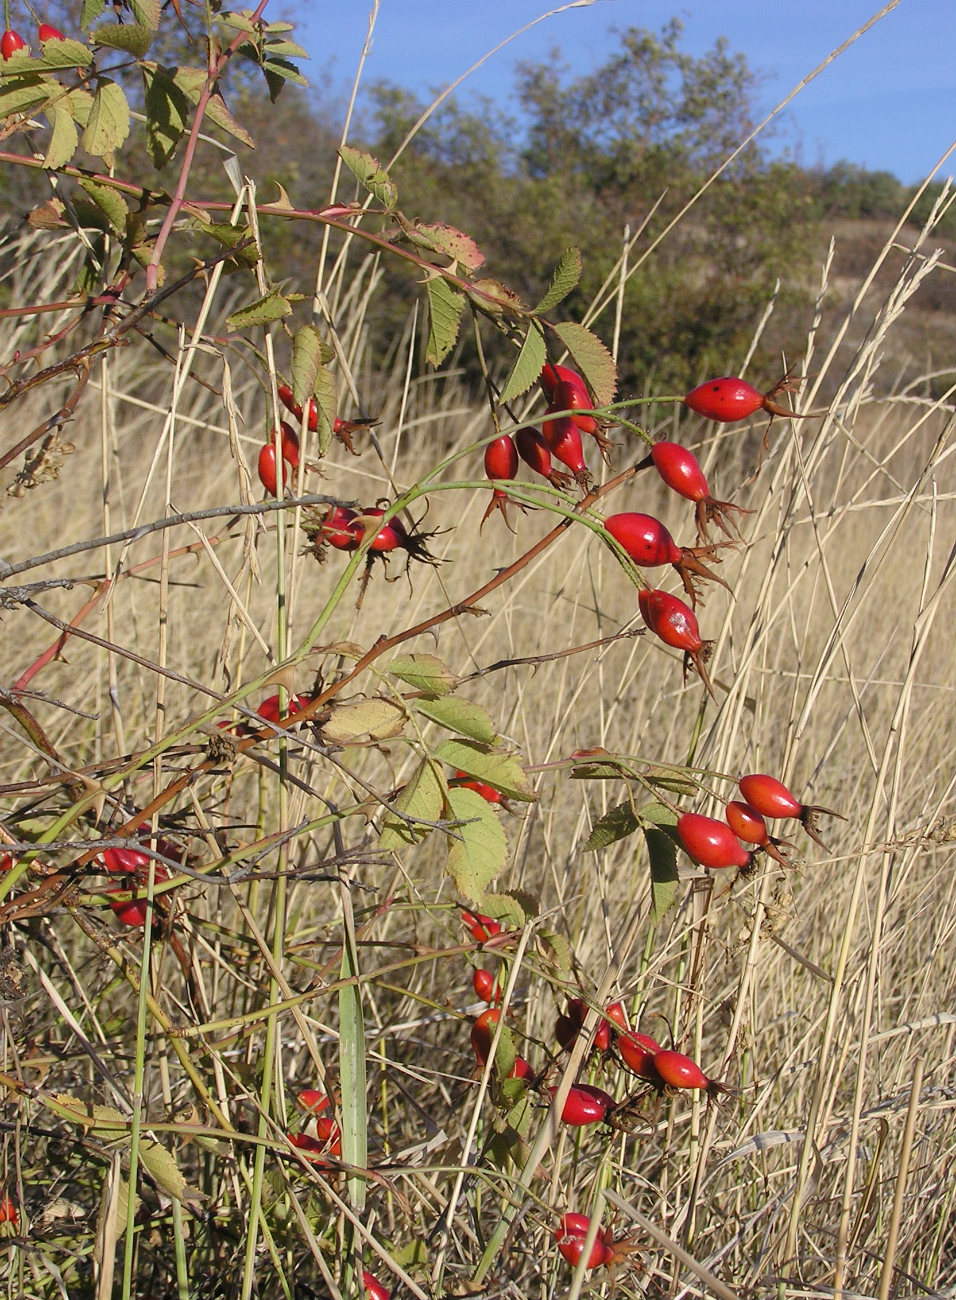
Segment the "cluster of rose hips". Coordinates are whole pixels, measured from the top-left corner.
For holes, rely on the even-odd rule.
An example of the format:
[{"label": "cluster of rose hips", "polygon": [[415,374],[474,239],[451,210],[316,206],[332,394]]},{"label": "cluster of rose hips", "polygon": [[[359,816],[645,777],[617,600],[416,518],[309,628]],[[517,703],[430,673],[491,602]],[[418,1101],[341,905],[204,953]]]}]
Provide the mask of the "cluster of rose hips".
[{"label": "cluster of rose hips", "polygon": [[[6,29],[0,37],[0,53],[4,61],[8,60],[19,50],[28,48],[27,43],[19,33],[12,29]],[[37,36],[41,46],[44,42],[52,40],[66,40],[65,35],[58,29],[46,23],[40,23],[37,32]]]},{"label": "cluster of rose hips", "polygon": [[[727,585],[705,562],[720,563],[719,549],[740,539],[730,515],[746,513],[741,507],[714,497],[695,455],[675,442],[658,440],[638,469],[654,467],[670,490],[694,503],[698,545],[681,548],[661,521],[643,513],[625,512],[606,517],[604,527],[637,566],[647,569],[671,564],[679,575],[690,604],[661,589],[646,587],[639,592],[640,613],[647,628],[669,647],[683,651],[685,675],[692,664],[711,695],[713,691],[705,666],[713,643],[702,640],[695,612],[702,580]],[[528,426],[489,442],[484,455],[484,470],[491,482],[514,479],[521,459],[555,486],[567,487],[570,475],[554,469],[552,456],[569,468],[576,482],[586,489],[591,480],[584,459],[581,433],[592,435],[606,458],[609,444],[583,377],[569,367],[546,364],[541,371],[541,384],[549,403],[541,430]],[[720,423],[738,421],[763,410],[772,416],[794,416],[773,398],[792,384],[787,379],[765,394],[735,376],[707,381],[687,394],[683,400],[690,409]],[[498,510],[507,518],[508,493],[495,487],[481,523]],[[724,533],[727,541],[713,543],[707,535],[712,523]]]},{"label": "cluster of rose hips", "polygon": [[[793,819],[799,820],[808,835],[826,850],[826,846],[817,832],[816,819],[821,813],[841,817],[835,810],[800,803],[782,782],[769,774],[752,774],[742,777],[738,784],[742,799],[732,800],[725,805],[726,822],[688,811],[677,820],[677,835],[686,853],[700,865],[714,869],[734,867],[746,870],[753,865],[756,850],[762,850],[786,867],[792,864],[780,850],[789,843],[770,837],[766,820]],[[755,850],[745,849],[744,844],[755,845]]]},{"label": "cluster of rose hips", "polygon": [[[132,890],[146,887],[150,863],[150,855],[141,850],[114,847],[103,850],[102,859],[106,871],[111,877],[124,876],[129,877],[128,883],[110,886],[105,892],[111,895],[126,895]],[[147,902],[145,898],[115,898],[108,905],[120,921],[127,926],[145,928],[147,913]],[[154,901],[153,928],[160,929],[168,907],[163,899],[159,898]],[[154,862],[154,882],[159,883],[169,879],[169,873],[161,863]],[[180,852],[173,846],[163,842],[158,847],[164,856],[176,858]]]}]

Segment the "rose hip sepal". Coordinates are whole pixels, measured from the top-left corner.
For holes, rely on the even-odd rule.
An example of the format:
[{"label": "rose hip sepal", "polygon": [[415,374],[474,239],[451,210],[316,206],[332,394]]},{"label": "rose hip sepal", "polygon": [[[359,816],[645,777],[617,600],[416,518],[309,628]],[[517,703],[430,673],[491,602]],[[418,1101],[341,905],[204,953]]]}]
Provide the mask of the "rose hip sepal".
[{"label": "rose hip sepal", "polygon": [[719,563],[718,549],[731,543],[712,543],[708,545],[687,548],[678,546],[667,528],[653,516],[637,512],[625,512],[605,517],[604,527],[621,546],[636,565],[643,567],[656,567],[669,564],[675,567],[693,607],[697,604],[698,590],[695,581],[706,580],[715,582],[730,591],[729,585],[702,562],[703,557]]},{"label": "rose hip sepal", "polygon": [[685,684],[689,664],[693,665],[710,695],[717,700],[705,666],[713,647],[713,642],[701,640],[696,617],[692,609],[679,599],[660,589],[641,589],[638,598],[642,617],[648,629],[667,645],[683,651],[683,670]]},{"label": "rose hip sepal", "polygon": [[587,469],[584,457],[580,431],[571,417],[554,415],[550,407],[542,426],[542,437],[550,453],[571,470],[577,484],[586,490],[590,485],[591,477]]},{"label": "rose hip sepal", "polygon": [[768,774],[752,774],[742,778],[738,784],[742,794],[750,807],[766,818],[775,819],[793,818],[799,820],[809,836],[825,850],[829,851],[816,830],[817,815],[824,814],[847,820],[843,814],[821,806],[809,806],[801,804],[783,783]]}]

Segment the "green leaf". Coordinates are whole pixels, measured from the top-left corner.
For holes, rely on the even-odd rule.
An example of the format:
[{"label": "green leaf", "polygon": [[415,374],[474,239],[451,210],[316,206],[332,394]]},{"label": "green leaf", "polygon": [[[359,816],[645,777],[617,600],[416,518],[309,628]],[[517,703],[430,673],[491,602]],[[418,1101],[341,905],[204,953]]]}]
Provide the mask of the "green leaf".
[{"label": "green leaf", "polygon": [[30,75],[17,78],[0,89],[0,119],[19,112],[32,112],[40,109],[59,93],[60,89],[58,83],[52,82],[37,75]]},{"label": "green leaf", "polygon": [[385,670],[388,674],[409,685],[414,689],[423,691],[434,697],[446,695],[453,691],[460,681],[443,662],[435,656],[427,654],[408,654],[399,656],[390,661]]},{"label": "green leaf", "polygon": [[500,922],[508,929],[518,929],[525,925],[527,921],[537,915],[537,908],[531,897],[521,892],[515,893],[486,893],[479,904],[481,911],[485,914]]},{"label": "green leaf", "polygon": [[309,83],[294,64],[284,59],[267,55],[262,67],[268,89],[271,102],[275,102],[284,85],[289,82],[307,87]]},{"label": "green leaf", "polygon": [[644,832],[648,850],[651,878],[652,901],[650,917],[652,924],[657,924],[676,901],[679,881],[676,846],[671,838],[664,831],[648,827]]},{"label": "green leaf", "polygon": [[596,851],[607,847],[631,834],[641,826],[641,821],[634,811],[632,804],[628,801],[608,811],[595,823],[583,847],[587,851]]},{"label": "green leaf", "polygon": [[[252,233],[248,225],[234,226],[227,223],[211,223],[196,219],[197,227],[217,241],[223,248],[234,249],[240,244],[251,238]],[[237,260],[247,267],[254,267],[259,259],[259,253],[254,240],[236,254]]]},{"label": "green leaf", "polygon": [[83,0],[80,19],[80,25],[87,29],[101,16],[105,9],[106,0]]},{"label": "green leaf", "polygon": [[480,743],[491,744],[497,739],[497,731],[494,722],[486,710],[475,704],[452,696],[437,699],[413,701],[415,709],[424,716],[446,728]]},{"label": "green leaf", "polygon": [[322,735],[327,742],[342,745],[347,745],[366,737],[375,740],[389,739],[400,734],[405,724],[406,718],[405,712],[398,704],[378,696],[341,705],[334,709],[331,717],[322,727]]},{"label": "green leaf", "polygon": [[290,314],[292,310],[291,303],[276,289],[272,289],[265,295],[247,306],[239,309],[228,317],[226,322],[228,331],[237,331],[250,326],[265,324],[281,319]]},{"label": "green leaf", "polygon": [[88,178],[84,178],[79,181],[80,186],[96,206],[107,218],[112,229],[123,237],[126,233],[129,208],[123,195],[111,187]]},{"label": "green leaf", "polygon": [[95,45],[122,50],[131,54],[136,58],[142,58],[150,47],[155,30],[140,24],[115,24],[103,25],[91,33],[91,39]]},{"label": "green leaf", "polygon": [[294,58],[309,59],[310,55],[302,46],[292,40],[273,40],[267,38],[265,48],[266,57],[271,58],[275,56],[286,58]]},{"label": "green leaf", "polygon": [[317,376],[322,363],[322,341],[318,327],[308,324],[298,330],[293,337],[291,365],[293,394],[295,402],[298,406],[304,406],[313,395]]},{"label": "green leaf", "polygon": [[130,0],[130,6],[136,22],[153,30],[158,29],[160,18],[161,0]]},{"label": "green leaf", "polygon": [[51,124],[51,135],[43,165],[47,169],[54,170],[63,166],[70,161],[78,145],[79,133],[71,111],[69,111],[68,101],[62,101],[49,107],[46,114]]},{"label": "green leaf", "polygon": [[[429,822],[436,822],[443,816],[447,787],[438,764],[426,759],[418,767],[410,780],[399,793],[392,806],[396,811],[411,817]],[[384,817],[378,846],[385,852],[394,851],[422,840],[434,829],[429,826],[414,826],[388,812]]]},{"label": "green leaf", "polygon": [[565,936],[553,931],[544,931],[539,934],[539,941],[545,949],[548,958],[562,976],[569,977],[573,969],[573,956],[571,948]]},{"label": "green leaf", "polygon": [[140,1137],[139,1157],[158,1186],[168,1195],[180,1201],[186,1188],[186,1181],[170,1151],[160,1143],[152,1139]]},{"label": "green leaf", "polygon": [[547,358],[545,341],[539,324],[535,321],[531,321],[514,366],[499,396],[499,403],[504,404],[528,390],[538,379]]},{"label": "green leaf", "polygon": [[32,61],[36,69],[46,71],[54,71],[78,67],[88,67],[92,62],[93,56],[91,51],[85,43],[68,38],[63,40],[55,39],[43,42],[40,56]]},{"label": "green leaf", "polygon": [[617,371],[613,358],[604,343],[587,328],[574,322],[561,322],[552,327],[570,354],[594,395],[597,406],[607,405],[613,400],[617,386]]},{"label": "green leaf", "polygon": [[474,904],[480,904],[487,887],[504,866],[507,858],[507,842],[504,830],[493,808],[477,793],[469,789],[455,787],[448,789],[448,800],[454,817],[463,823],[455,828],[456,838],[449,838],[449,851],[446,869],[460,895]]},{"label": "green leaf", "polygon": [[[206,118],[249,147],[254,149],[254,141],[247,131],[239,124],[226,107],[221,95],[217,91],[206,101]],[[173,79],[176,85],[193,104],[197,104],[206,85],[208,75],[206,70],[201,68],[177,67]]]},{"label": "green leaf", "polygon": [[398,200],[397,187],[377,160],[372,155],[348,146],[343,146],[338,150],[342,160],[363,186],[388,210],[394,210]]},{"label": "green leaf", "polygon": [[84,87],[74,87],[65,98],[74,119],[81,127],[85,127],[88,123],[93,104],[93,96]]},{"label": "green leaf", "polygon": [[493,786],[506,796],[522,801],[533,801],[537,797],[532,790],[520,761],[516,756],[467,740],[448,739],[442,742],[435,751],[435,757],[472,776]]},{"label": "green leaf", "polygon": [[142,65],[145,89],[146,143],[149,157],[156,169],[161,169],[170,159],[184,134],[189,117],[189,101],[183,89],[176,84],[165,69],[154,64],[148,63]]},{"label": "green leaf", "polygon": [[579,283],[583,268],[582,254],[578,247],[572,246],[563,253],[554,270],[549,288],[534,310],[536,314],[547,312],[563,300]]},{"label": "green leaf", "polygon": [[313,387],[317,405],[318,415],[317,435],[318,443],[318,456],[323,457],[327,454],[333,434],[337,403],[334,377],[324,366],[318,370]]},{"label": "green leaf", "polygon": [[426,282],[429,313],[429,326],[424,359],[429,364],[437,366],[452,349],[457,338],[461,317],[465,304],[465,297],[440,276],[435,276]]},{"label": "green leaf", "polygon": [[641,806],[639,810],[639,815],[643,822],[650,822],[657,826],[665,828],[670,827],[675,827],[679,818],[679,814],[666,805],[655,801]]},{"label": "green leaf", "polygon": [[127,138],[130,128],[130,110],[125,94],[118,84],[108,79],[101,79],[95,94],[89,120],[82,137],[82,147],[91,154],[104,158],[113,153]]}]

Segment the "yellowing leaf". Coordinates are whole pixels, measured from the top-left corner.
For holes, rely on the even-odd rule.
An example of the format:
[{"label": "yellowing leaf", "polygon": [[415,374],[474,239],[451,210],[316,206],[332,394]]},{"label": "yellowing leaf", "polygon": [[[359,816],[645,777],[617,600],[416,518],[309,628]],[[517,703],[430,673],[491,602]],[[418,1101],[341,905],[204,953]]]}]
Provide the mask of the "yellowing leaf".
[{"label": "yellowing leaf", "polygon": [[127,138],[130,128],[130,111],[124,92],[118,84],[107,79],[101,79],[94,98],[89,120],[82,137],[82,147],[91,154],[104,157],[113,153]]},{"label": "yellowing leaf", "polygon": [[292,310],[291,304],[276,288],[254,302],[232,313],[226,320],[227,328],[231,331],[237,331],[252,326],[270,323],[289,315]]},{"label": "yellowing leaf", "polygon": [[381,697],[374,697],[338,706],[321,730],[323,737],[327,742],[343,745],[351,744],[364,737],[376,740],[391,738],[401,733],[406,720],[404,710],[396,704]]},{"label": "yellowing leaf", "polygon": [[[435,823],[442,817],[447,787],[436,763],[424,759],[409,781],[394,800],[393,809],[405,816]],[[431,826],[417,826],[389,812],[385,816],[379,842],[382,851],[392,851],[419,841],[431,832]]]},{"label": "yellowing leaf", "polygon": [[461,787],[451,787],[448,792],[448,799],[454,817],[462,823],[455,828],[455,838],[449,838],[449,851],[446,868],[458,891],[466,900],[476,904],[480,903],[488,886],[504,866],[507,858],[507,842],[502,825],[492,806],[474,791]]},{"label": "yellowing leaf", "polygon": [[373,156],[349,146],[342,146],[339,151],[342,160],[363,186],[385,207],[391,210],[396,206],[398,197],[397,188],[385,170]]},{"label": "yellowing leaf", "polygon": [[454,690],[459,680],[438,657],[428,654],[408,654],[399,656],[390,661],[386,668],[388,674],[410,685],[413,689],[422,691],[432,696],[445,696]]},{"label": "yellowing leaf", "polygon": [[440,725],[471,739],[484,744],[492,744],[497,736],[497,730],[491,717],[484,709],[474,703],[451,696],[447,696],[439,699],[413,701],[416,711]]},{"label": "yellowing leaf", "polygon": [[78,130],[72,115],[65,103],[51,105],[47,112],[47,116],[51,123],[51,134],[43,164],[45,168],[55,170],[70,161],[77,147],[79,136]]},{"label": "yellowing leaf", "polygon": [[468,740],[448,739],[440,744],[435,751],[435,757],[481,781],[487,782],[507,797],[523,801],[532,801],[536,799],[524,770],[518,758],[501,750],[492,749]]}]

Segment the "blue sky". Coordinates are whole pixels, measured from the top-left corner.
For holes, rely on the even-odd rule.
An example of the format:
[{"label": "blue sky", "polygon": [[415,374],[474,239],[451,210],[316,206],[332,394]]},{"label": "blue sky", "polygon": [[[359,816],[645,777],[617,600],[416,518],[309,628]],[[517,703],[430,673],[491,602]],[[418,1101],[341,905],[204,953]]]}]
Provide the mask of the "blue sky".
[{"label": "blue sky", "polygon": [[[807,166],[829,165],[842,158],[872,169],[886,169],[910,184],[929,174],[956,138],[956,8],[955,0],[899,0],[899,4],[803,89],[779,123],[772,150],[787,149]],[[613,27],[642,26],[656,31],[674,15],[685,24],[683,48],[699,57],[723,34],[763,77],[757,107],[767,113],[836,48],[881,9],[876,0],[711,0],[683,5],[654,0],[597,0],[548,17],[496,54],[465,82],[460,94],[473,90],[507,101],[516,61],[542,59],[557,45],[574,68],[587,71],[604,61],[614,49]],[[553,7],[540,0],[381,0],[366,77],[389,79],[424,96],[447,85],[501,41]],[[371,0],[299,5],[295,16],[298,38],[313,57],[306,74],[342,93],[349,87],[367,31]],[[956,153],[942,166],[941,176],[956,173]]]}]

